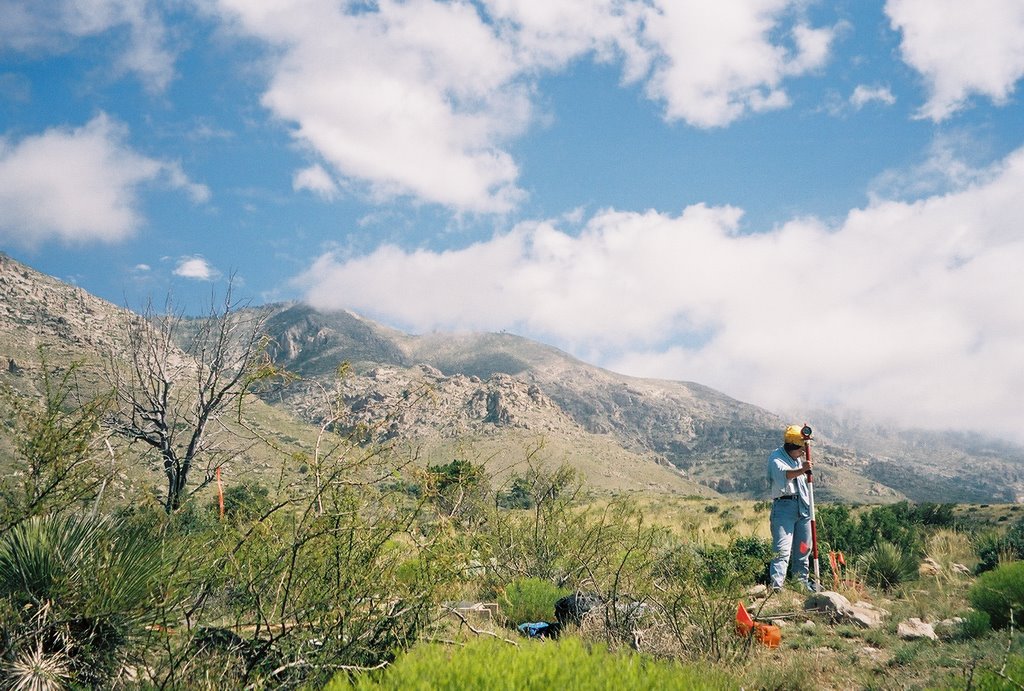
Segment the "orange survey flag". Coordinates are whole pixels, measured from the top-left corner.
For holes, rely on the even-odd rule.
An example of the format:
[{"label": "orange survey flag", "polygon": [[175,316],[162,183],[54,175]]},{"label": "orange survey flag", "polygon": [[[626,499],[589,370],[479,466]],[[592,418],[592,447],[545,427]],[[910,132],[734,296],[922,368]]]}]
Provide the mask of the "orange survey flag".
[{"label": "orange survey flag", "polygon": [[736,630],[738,635],[746,637],[754,627],[754,622],[752,618],[741,601],[739,601],[736,613]]}]

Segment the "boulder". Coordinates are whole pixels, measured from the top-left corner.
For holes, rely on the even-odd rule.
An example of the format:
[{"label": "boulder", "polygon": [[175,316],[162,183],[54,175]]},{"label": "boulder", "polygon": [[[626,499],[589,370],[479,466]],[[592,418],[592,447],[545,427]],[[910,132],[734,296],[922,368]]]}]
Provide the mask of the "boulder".
[{"label": "boulder", "polygon": [[890,613],[865,602],[859,601],[854,605],[844,596],[833,591],[823,591],[811,595],[805,602],[805,609],[813,609],[821,611],[827,614],[831,620],[837,623],[852,624],[859,627],[873,629],[881,626],[883,618]]},{"label": "boulder", "polygon": [[897,634],[900,638],[908,640],[913,640],[925,638],[932,640],[937,640],[938,638],[932,625],[915,617],[899,624],[897,630]]},{"label": "boulder", "polygon": [[943,570],[942,566],[937,561],[927,556],[920,565],[919,568],[919,574],[922,576],[938,576]]},{"label": "boulder", "polygon": [[873,629],[878,628],[882,625],[882,619],[891,614],[886,610],[864,601],[858,601],[851,606],[847,615],[851,622],[863,628]]},{"label": "boulder", "polygon": [[815,609],[822,610],[829,613],[838,612],[852,605],[845,596],[833,591],[821,591],[810,595],[805,601],[804,605],[805,609]]}]

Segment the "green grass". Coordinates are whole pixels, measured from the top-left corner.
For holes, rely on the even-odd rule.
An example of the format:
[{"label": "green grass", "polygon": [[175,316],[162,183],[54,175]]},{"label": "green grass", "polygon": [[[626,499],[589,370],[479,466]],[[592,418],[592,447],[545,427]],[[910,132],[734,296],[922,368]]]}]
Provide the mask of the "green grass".
[{"label": "green grass", "polygon": [[338,675],[326,688],[331,691],[348,689],[443,690],[459,691],[478,689],[492,691],[517,691],[567,689],[580,691],[614,689],[649,690],[706,690],[740,688],[735,680],[721,671],[654,660],[637,654],[613,653],[601,645],[588,646],[579,639],[570,637],[557,641],[536,642],[523,641],[518,646],[488,638],[477,639],[460,648],[426,644],[417,646],[381,673],[364,673],[351,679],[345,674]]}]

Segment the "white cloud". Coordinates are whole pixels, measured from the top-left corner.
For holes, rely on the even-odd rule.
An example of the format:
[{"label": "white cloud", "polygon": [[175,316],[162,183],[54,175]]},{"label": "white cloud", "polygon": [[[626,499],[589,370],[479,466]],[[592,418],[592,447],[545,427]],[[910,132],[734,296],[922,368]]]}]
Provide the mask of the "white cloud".
[{"label": "white cloud", "polygon": [[329,201],[334,199],[338,196],[339,190],[338,186],[324,168],[317,164],[297,172],[293,179],[293,187],[294,191],[308,190]]},{"label": "white cloud", "polygon": [[912,203],[879,200],[853,212],[836,228],[811,220],[795,220],[768,233],[738,234],[739,209],[692,206],[678,216],[608,210],[593,216],[578,235],[568,234],[551,222],[522,224],[512,231],[463,249],[438,252],[384,246],[367,256],[349,258],[324,254],[299,280],[310,302],[321,308],[348,307],[422,332],[434,328],[511,329],[602,358],[603,364],[627,373],[699,381],[746,400],[777,409],[837,402],[889,416],[895,422],[933,427],[973,428],[1024,439],[1019,429],[1024,371],[1024,238],[1018,221],[1024,214],[1024,148],[990,170],[982,183]]},{"label": "white cloud", "polygon": [[170,187],[185,190],[197,203],[209,199],[209,190],[204,186],[190,182],[178,164],[162,162],[138,154],[127,145],[127,128],[102,113],[81,128],[58,127],[15,141],[0,139],[0,237],[24,246],[34,246],[54,239],[70,245],[91,242],[117,242],[130,236],[145,222],[138,209],[138,187],[158,179]]},{"label": "white cloud", "polygon": [[[731,0],[713,5],[660,0],[498,0],[439,2],[435,0],[383,0],[371,4],[310,0],[301,3],[218,0],[218,16],[241,35],[255,37],[272,47],[268,60],[269,84],[261,102],[277,117],[294,127],[293,136],[324,162],[332,178],[361,183],[371,198],[382,201],[400,197],[446,206],[458,212],[509,212],[525,197],[518,185],[519,170],[509,145],[537,120],[534,98],[538,77],[562,70],[581,57],[621,63],[625,82],[647,81],[647,95],[665,104],[666,117],[701,127],[723,126],[746,114],[786,107],[790,102],[781,82],[821,67],[827,58],[834,31],[812,27],[795,18],[805,0]],[[321,184],[301,170],[296,179],[299,184]]]},{"label": "white cloud", "polygon": [[605,62],[620,58],[624,61],[624,78],[629,81],[640,79],[648,71],[652,57],[651,46],[643,45],[642,26],[647,3],[615,0],[483,0],[487,13],[499,26],[499,35],[513,47],[517,61],[527,69],[559,70],[578,56],[593,53],[597,59]]},{"label": "white cloud", "polygon": [[173,273],[177,276],[195,280],[208,281],[216,279],[221,275],[219,271],[212,267],[206,259],[200,256],[181,257]]},{"label": "white cloud", "polygon": [[83,127],[75,129],[55,128],[17,142],[0,141],[0,236],[28,247],[54,238],[69,244],[95,241],[112,242],[121,240],[132,234],[143,221],[137,210],[136,189],[140,184],[155,179],[163,166],[158,162],[135,153],[125,145],[126,129],[102,114]]},{"label": "white cloud", "polygon": [[928,101],[921,110],[921,116],[937,121],[944,120],[963,107],[971,96],[976,94],[990,98],[997,104],[1005,103],[1024,73],[1024,4],[1017,0],[983,0],[979,2],[963,2],[959,0],[887,0],[885,10],[893,27],[902,32],[901,52],[904,61],[923,76],[930,93]]},{"label": "white cloud", "polygon": [[167,47],[167,32],[156,3],[145,0],[18,0],[0,0],[0,47],[27,52],[41,51],[59,53],[67,51],[72,40],[96,36],[121,27],[127,27],[129,40],[120,42],[121,52],[114,60],[117,72],[134,73],[153,91],[163,91],[174,77],[174,56]]},{"label": "white cloud", "polygon": [[262,103],[281,119],[295,125],[294,137],[315,150],[339,175],[370,184],[370,194],[382,200],[404,195],[470,212],[505,212],[523,195],[515,183],[519,171],[503,143],[523,131],[531,116],[527,88],[518,82],[518,66],[509,47],[500,41],[470,3],[382,0],[374,9],[347,15],[334,0],[310,0],[297,9],[292,3],[249,3],[238,0],[221,0],[224,16],[233,19],[241,30],[273,44],[280,58],[273,64],[270,84]]},{"label": "white cloud", "polygon": [[787,30],[796,50],[772,42],[772,34],[784,29],[783,18],[799,4],[785,0],[731,0],[715,3],[713,9],[702,3],[658,0],[646,16],[645,36],[656,45],[661,56],[647,85],[648,95],[666,102],[666,114],[671,119],[681,119],[700,127],[725,126],[747,113],[786,107],[790,100],[780,85],[784,77],[798,75],[821,67],[827,58],[833,31],[799,24]]},{"label": "white cloud", "polygon": [[850,102],[853,107],[858,110],[871,103],[881,103],[887,105],[892,105],[896,102],[896,98],[888,87],[878,86],[869,86],[861,84],[856,87],[850,97]]}]

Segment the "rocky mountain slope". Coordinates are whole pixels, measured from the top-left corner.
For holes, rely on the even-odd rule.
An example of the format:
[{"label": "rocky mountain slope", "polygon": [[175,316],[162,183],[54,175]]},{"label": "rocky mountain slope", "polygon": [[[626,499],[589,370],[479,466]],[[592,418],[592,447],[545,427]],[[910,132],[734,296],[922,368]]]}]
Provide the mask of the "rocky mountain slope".
[{"label": "rocky mountain slope", "polygon": [[[550,463],[567,462],[581,469],[595,487],[711,495],[719,493],[752,498],[764,496],[763,459],[776,445],[787,420],[775,413],[735,400],[698,383],[631,378],[591,366],[554,348],[510,334],[405,334],[345,311],[323,314],[301,304],[264,305],[274,361],[301,377],[287,386],[263,392],[266,401],[313,425],[325,423],[405,444],[426,462],[446,462],[457,456],[484,461],[501,476],[540,458]],[[1024,448],[961,436],[890,429],[824,412],[809,421],[816,428],[817,487],[820,498],[853,501],[958,501],[991,502],[1024,500]],[[0,254],[0,362],[8,373],[34,364],[38,344],[64,355],[97,359],[120,347],[116,323],[126,312],[81,290],[41,274]]]},{"label": "rocky mountain slope", "polygon": [[[384,376],[401,380],[403,392],[421,385],[436,392],[435,405],[412,417],[388,422],[389,434],[418,438],[470,435],[509,426],[533,429],[555,436],[583,433],[610,437],[618,446],[679,470],[687,478],[719,492],[757,498],[763,494],[763,458],[776,445],[782,427],[789,422],[776,414],[735,400],[700,384],[631,378],[588,365],[556,349],[510,334],[404,334],[344,311],[323,315],[304,305],[282,305],[269,322],[277,361],[308,378],[329,381],[341,360],[351,363],[353,373],[345,379],[350,401],[369,419],[374,417],[364,398],[380,388],[372,381]],[[823,412],[813,421],[817,429],[818,490],[821,497],[857,501],[890,501],[904,497],[919,501],[1018,501],[1024,499],[1024,450],[1010,445],[947,434],[876,428],[863,422]],[[964,483],[964,467],[989,469],[987,473],[974,472],[972,482]]]}]

